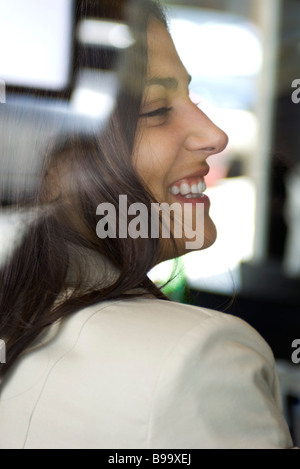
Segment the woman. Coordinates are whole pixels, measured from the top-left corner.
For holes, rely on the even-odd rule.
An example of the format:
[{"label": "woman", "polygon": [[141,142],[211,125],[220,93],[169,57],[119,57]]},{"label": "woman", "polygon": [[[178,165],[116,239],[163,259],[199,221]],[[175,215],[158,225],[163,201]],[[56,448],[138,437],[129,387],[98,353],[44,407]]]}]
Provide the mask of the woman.
[{"label": "woman", "polygon": [[[69,137],[64,144],[49,151],[41,186],[35,197],[36,217],[25,240],[1,274],[1,337],[6,340],[7,362],[2,368],[2,392],[0,404],[0,448],[290,448],[292,442],[280,409],[280,394],[273,356],[267,345],[253,329],[237,318],[206,309],[169,302],[147,277],[148,270],[162,260],[183,254],[189,249],[190,233],[196,234],[199,219],[204,221],[199,229],[203,231],[201,248],[208,248],[216,238],[215,226],[209,215],[209,199],[203,195],[209,155],[221,152],[227,144],[227,136],[208,119],[188,97],[189,75],[180,61],[166,27],[164,16],[156,4],[138,1],[131,12],[136,36],[136,43],[128,52],[125,72],[117,107],[103,135],[88,139],[79,135]],[[100,215],[107,216],[105,209],[113,205],[124,222],[124,214],[120,207],[119,195],[126,195],[127,208],[138,202],[147,208],[148,229],[154,226],[150,211],[155,203],[177,204],[174,215],[170,217],[170,237],[162,237],[164,219],[159,224],[160,236],[128,236],[134,213],[129,211],[125,236],[119,224],[115,237],[112,228],[113,215],[98,226]],[[189,212],[180,226],[180,209],[186,206]],[[179,223],[181,236],[174,236]],[[184,229],[188,219],[190,232]]]}]

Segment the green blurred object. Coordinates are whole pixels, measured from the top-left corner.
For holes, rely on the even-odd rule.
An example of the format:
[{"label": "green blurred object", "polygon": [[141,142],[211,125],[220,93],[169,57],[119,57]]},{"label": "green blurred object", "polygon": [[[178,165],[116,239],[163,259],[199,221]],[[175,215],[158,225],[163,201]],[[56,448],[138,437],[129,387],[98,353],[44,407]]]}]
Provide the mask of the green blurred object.
[{"label": "green blurred object", "polygon": [[163,292],[170,300],[182,303],[186,303],[188,302],[186,278],[185,275],[185,269],[183,261],[181,257],[172,261],[172,270],[171,275],[167,278],[163,284],[167,282],[167,284],[161,288]]}]

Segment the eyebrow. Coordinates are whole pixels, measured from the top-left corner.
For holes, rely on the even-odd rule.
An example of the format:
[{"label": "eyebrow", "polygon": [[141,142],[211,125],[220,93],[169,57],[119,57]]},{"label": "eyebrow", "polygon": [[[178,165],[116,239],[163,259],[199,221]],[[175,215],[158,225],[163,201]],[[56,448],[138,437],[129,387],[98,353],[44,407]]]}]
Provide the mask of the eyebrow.
[{"label": "eyebrow", "polygon": [[[146,81],[146,86],[160,85],[164,87],[168,90],[175,90],[178,88],[178,84],[179,84],[177,79],[173,77],[168,77],[164,78],[156,77],[154,76]],[[188,75],[187,78],[188,83],[189,85],[192,80],[192,79],[191,75]]]}]

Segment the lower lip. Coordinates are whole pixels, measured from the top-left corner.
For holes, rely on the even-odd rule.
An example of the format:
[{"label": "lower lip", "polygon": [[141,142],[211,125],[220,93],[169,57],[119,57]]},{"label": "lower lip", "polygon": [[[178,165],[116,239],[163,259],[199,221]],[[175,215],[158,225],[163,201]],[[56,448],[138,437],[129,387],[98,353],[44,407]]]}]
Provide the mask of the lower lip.
[{"label": "lower lip", "polygon": [[179,194],[180,195],[173,195],[174,199],[178,202],[182,204],[190,204],[194,205],[199,204],[199,203],[204,205],[206,209],[210,207],[210,200],[204,193],[202,197],[192,198],[188,199],[183,196]]}]

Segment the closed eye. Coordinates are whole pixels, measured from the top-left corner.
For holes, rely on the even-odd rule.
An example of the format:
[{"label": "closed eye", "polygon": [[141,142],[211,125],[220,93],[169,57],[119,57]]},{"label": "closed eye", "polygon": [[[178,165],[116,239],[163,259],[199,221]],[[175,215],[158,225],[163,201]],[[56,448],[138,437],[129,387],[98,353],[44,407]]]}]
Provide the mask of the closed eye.
[{"label": "closed eye", "polygon": [[157,109],[153,111],[146,113],[140,114],[140,117],[145,118],[160,116],[164,116],[168,114],[173,108],[171,107],[164,107]]}]

